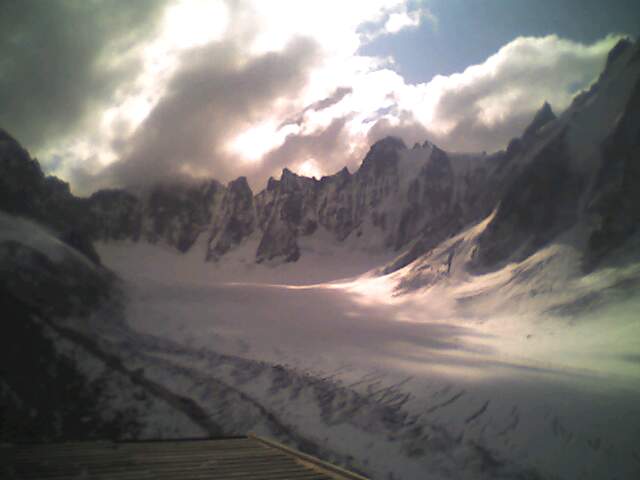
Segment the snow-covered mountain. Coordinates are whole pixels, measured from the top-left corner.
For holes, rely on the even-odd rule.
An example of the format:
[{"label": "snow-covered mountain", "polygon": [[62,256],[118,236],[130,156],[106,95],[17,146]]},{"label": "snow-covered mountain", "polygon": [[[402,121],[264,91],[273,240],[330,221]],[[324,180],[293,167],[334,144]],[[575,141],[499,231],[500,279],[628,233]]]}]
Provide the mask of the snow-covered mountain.
[{"label": "snow-covered mountain", "polygon": [[[292,262],[300,259],[300,239],[319,235],[367,251],[397,252],[399,258],[385,269],[386,273],[405,266],[447,238],[493,214],[493,218],[479,238],[473,264],[475,270],[491,269],[507,261],[526,258],[561,232],[580,223],[589,223],[585,248],[585,266],[592,267],[613,248],[622,244],[637,225],[637,189],[632,188],[637,173],[638,83],[638,48],[623,40],[610,53],[605,70],[590,90],[582,93],[558,119],[545,102],[521,137],[513,139],[506,150],[490,154],[458,154],[446,152],[427,141],[410,149],[400,139],[387,137],[374,144],[355,173],[345,170],[319,179],[302,177],[284,168],[280,179],[270,178],[265,189],[254,195],[243,176],[225,186],[214,180],[190,184],[159,184],[136,194],[122,190],[102,190],[85,199],[72,199],[65,184],[52,177],[45,178],[22,149],[3,132],[4,162],[3,208],[10,211],[22,212],[39,219],[52,217],[56,227],[69,230],[65,222],[74,217],[74,229],[95,240],[129,240],[166,244],[184,253],[193,247],[198,237],[203,260],[216,262],[251,238],[256,238],[255,262]],[[18,174],[9,167],[18,157],[23,164]],[[23,197],[28,199],[26,205],[14,206]],[[19,184],[22,191],[12,192]]]},{"label": "snow-covered mountain", "polygon": [[207,245],[202,254],[203,260],[216,261],[251,237],[257,237],[256,262],[293,262],[300,258],[299,240],[322,232],[336,242],[358,246],[364,250],[399,252],[418,240],[429,238],[429,244],[435,244],[468,224],[486,216],[496,204],[509,172],[502,168],[512,154],[504,151],[493,155],[452,155],[427,142],[409,150],[400,139],[387,137],[374,144],[356,172],[351,174],[346,168],[336,174],[318,179],[299,176],[285,168],[279,180],[270,178],[265,189],[254,195],[244,176],[224,186],[214,180],[195,184],[157,185],[137,196],[122,190],[99,191],[88,199],[92,227],[91,236],[96,240],[143,240],[153,243],[160,242],[184,252],[192,248],[198,235],[204,235]]},{"label": "snow-covered mountain", "polygon": [[[640,222],[640,198],[636,187],[639,176],[638,150],[640,143],[640,48],[622,40],[610,53],[605,69],[596,83],[587,91],[577,96],[571,105],[559,118],[555,117],[546,103],[521,138],[513,140],[505,153],[499,153],[489,162],[496,168],[487,177],[494,181],[495,203],[487,201],[490,215],[485,211],[474,218],[483,218],[482,227],[476,228],[473,220],[457,231],[459,241],[446,243],[433,250],[422,246],[430,241],[428,235],[415,244],[409,256],[401,256],[394,266],[404,266],[420,252],[428,254],[405,271],[404,284],[418,288],[434,282],[431,271],[446,268],[449,272],[455,256],[454,268],[477,274],[495,271],[511,263],[518,264],[553,243],[570,245],[576,252],[580,271],[588,273],[617,254],[628,261],[639,258],[638,237]],[[439,261],[433,254],[440,251]]]},{"label": "snow-covered mountain", "polygon": [[[36,331],[47,355],[75,359],[73,378],[100,379],[101,410],[121,420],[133,416],[139,423],[129,436],[181,436],[235,434],[254,430],[377,478],[477,478],[636,478],[640,470],[636,443],[640,414],[640,374],[637,351],[640,272],[640,45],[622,41],[611,51],[601,77],[557,117],[545,103],[520,138],[513,139],[503,152],[472,154],[446,152],[427,141],[409,148],[398,138],[385,138],[374,144],[355,173],[346,169],[318,180],[285,171],[255,195],[243,177],[224,185],[214,180],[188,184],[160,184],[143,191],[102,190],[87,198],[73,197],[64,181],[44,176],[35,160],[8,134],[0,132],[0,290],[16,326],[3,345],[27,343]],[[0,378],[0,398],[29,425],[39,425],[28,416],[39,397],[17,376]],[[20,348],[5,349],[5,365],[20,360]],[[70,419],[55,412],[46,418]]]}]

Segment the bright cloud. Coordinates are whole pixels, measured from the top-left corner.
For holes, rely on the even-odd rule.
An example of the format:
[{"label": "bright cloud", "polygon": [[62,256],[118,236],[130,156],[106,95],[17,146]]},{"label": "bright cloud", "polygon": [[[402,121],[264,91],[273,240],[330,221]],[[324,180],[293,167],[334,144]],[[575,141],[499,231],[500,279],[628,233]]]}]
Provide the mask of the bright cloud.
[{"label": "bright cloud", "polygon": [[392,34],[400,31],[403,29],[410,27],[415,27],[419,26],[421,20],[420,11],[415,11],[410,13],[406,12],[394,13],[391,14],[385,24],[385,29],[387,32]]},{"label": "bright cloud", "polygon": [[299,133],[300,126],[290,124],[280,128],[274,122],[268,122],[251,127],[233,139],[228,146],[230,151],[235,153],[239,156],[253,163],[260,160],[265,154],[283,143],[287,135]]},{"label": "bright cloud", "polygon": [[482,63],[450,76],[437,76],[426,83],[410,84],[395,70],[393,59],[359,55],[359,48],[380,35],[391,35],[417,26],[425,19],[437,28],[437,21],[426,8],[400,0],[339,1],[305,2],[298,0],[261,1],[183,0],[169,2],[156,35],[134,46],[141,59],[139,74],[118,87],[111,103],[102,110],[97,127],[60,142],[40,155],[66,159],[55,173],[84,183],[78,188],[87,192],[99,186],[137,184],[188,175],[207,175],[226,181],[245,174],[256,188],[262,188],[267,177],[286,167],[305,175],[331,174],[346,165],[354,171],[370,143],[389,133],[402,136],[407,143],[429,139],[449,150],[491,150],[502,148],[511,137],[519,134],[545,99],[558,111],[566,107],[577,89],[590,85],[602,68],[606,54],[617,39],[612,36],[588,46],[553,36],[541,38],[516,38]]},{"label": "bright cloud", "polygon": [[[567,107],[578,90],[586,87],[597,78],[603,67],[607,54],[620,38],[613,35],[591,45],[585,45],[551,35],[543,38],[520,37],[506,45],[482,64],[469,67],[463,72],[446,77],[438,76],[428,83],[416,86],[406,100],[400,93],[399,108],[412,113],[429,130],[433,132],[433,138],[446,148],[457,150],[494,150],[504,147],[510,138],[519,135],[529,122],[537,109],[547,100],[557,112]],[[421,96],[431,107],[431,112],[414,108],[416,96]]]},{"label": "bright cloud", "polygon": [[166,9],[164,17],[164,25],[159,40],[170,48],[183,49],[197,47],[221,38],[229,23],[229,12],[223,1],[207,0],[181,0]]}]

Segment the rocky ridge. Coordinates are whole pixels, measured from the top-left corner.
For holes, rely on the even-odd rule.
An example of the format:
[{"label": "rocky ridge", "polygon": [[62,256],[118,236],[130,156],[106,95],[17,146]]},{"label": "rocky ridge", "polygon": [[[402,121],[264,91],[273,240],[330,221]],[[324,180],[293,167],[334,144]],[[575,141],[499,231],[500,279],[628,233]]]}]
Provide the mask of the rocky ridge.
[{"label": "rocky ridge", "polygon": [[[600,79],[589,89],[576,97],[571,107],[557,119],[548,102],[543,105],[521,137],[512,140],[506,149],[492,154],[450,154],[427,141],[410,149],[399,138],[387,137],[373,144],[356,173],[346,170],[319,179],[300,176],[284,168],[280,179],[270,178],[265,189],[254,195],[244,176],[224,185],[214,180],[190,183],[158,184],[137,195],[125,190],[101,190],[86,198],[73,197],[67,184],[54,177],[45,177],[37,164],[20,145],[5,132],[0,132],[0,209],[41,221],[97,262],[90,240],[131,240],[166,244],[182,252],[190,250],[202,234],[207,243],[203,258],[214,263],[251,237],[257,239],[255,262],[295,262],[301,255],[299,240],[324,229],[337,243],[347,242],[363,249],[398,252],[398,258],[385,268],[386,273],[403,267],[459,231],[494,214],[478,241],[473,267],[480,270],[492,269],[507,261],[525,258],[563,231],[589,215],[594,226],[585,252],[586,264],[593,265],[635,232],[639,220],[632,181],[637,175],[638,124],[638,47],[623,39],[612,51]],[[631,92],[610,132],[602,142],[591,170],[576,167],[575,137],[580,131],[580,119],[599,115],[598,102],[605,103],[613,88],[631,88]]]}]

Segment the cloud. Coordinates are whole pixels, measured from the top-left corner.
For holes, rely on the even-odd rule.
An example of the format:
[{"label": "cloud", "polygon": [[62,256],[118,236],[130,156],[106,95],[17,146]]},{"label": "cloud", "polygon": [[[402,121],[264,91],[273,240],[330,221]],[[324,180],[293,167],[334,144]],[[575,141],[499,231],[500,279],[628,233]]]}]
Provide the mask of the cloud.
[{"label": "cloud", "polygon": [[[306,121],[330,109],[352,93],[351,87],[334,83],[341,78],[349,81],[354,71],[368,69],[380,63],[377,59],[353,57],[360,43],[355,26],[367,19],[380,17],[402,0],[375,0],[358,6],[334,1],[301,5],[299,1],[270,3],[267,11],[265,2],[225,2],[226,27],[218,30],[221,34],[206,43],[176,50],[166,49],[167,37],[175,37],[178,28],[164,29],[149,49],[138,90],[130,89],[114,107],[104,113],[100,132],[72,144],[63,145],[48,153],[64,156],[67,160],[57,173],[71,179],[77,193],[87,193],[102,185],[136,185],[179,176],[213,176],[227,182],[239,175],[257,176],[253,172],[267,172],[269,168],[251,163],[283,143],[288,135],[313,138],[314,132],[327,126],[333,119],[328,119],[323,126]],[[182,0],[180,17],[198,17],[201,6],[198,0]],[[176,5],[172,4],[165,22],[171,24]],[[341,16],[335,17],[335,9],[340,5]]]},{"label": "cloud", "polygon": [[509,138],[520,134],[532,115],[545,100],[550,102],[557,111],[562,111],[567,107],[578,89],[586,87],[595,80],[602,69],[608,52],[619,39],[611,37],[588,46],[551,35],[543,38],[519,38],[508,44],[478,68],[467,69],[460,78],[452,78],[449,85],[443,91],[436,109],[436,115],[456,123],[449,133],[449,143],[458,142],[469,148],[495,149],[501,147]]},{"label": "cloud", "polygon": [[325,174],[332,174],[347,166],[353,171],[357,168],[365,152],[365,147],[361,142],[351,145],[352,137],[346,127],[349,117],[335,118],[327,127],[311,133],[303,134],[292,134],[287,136],[283,144],[265,155],[263,159],[249,175],[261,189],[264,181],[269,175],[278,177],[281,170],[285,167],[289,168],[299,173],[319,177]]},{"label": "cloud", "polygon": [[[248,176],[254,188],[261,189],[269,175],[277,176],[283,167],[311,175],[331,174],[346,165],[355,170],[370,144],[387,135],[399,136],[409,145],[429,139],[443,148],[455,151],[491,151],[503,148],[512,137],[519,136],[543,101],[549,101],[558,113],[567,106],[578,88],[587,87],[601,71],[607,53],[616,41],[614,36],[587,46],[549,35],[543,38],[518,38],[503,47],[486,61],[451,76],[439,76],[426,83],[414,85],[405,83],[401,76],[380,63],[371,62],[364,68],[343,72],[332,70],[318,45],[309,39],[297,38],[283,51],[266,53],[241,62],[243,48],[233,41],[219,42],[185,53],[165,95],[129,141],[120,162],[107,170],[110,184],[140,183],[186,175],[207,175],[226,181],[241,175]],[[331,93],[305,104],[305,93],[313,83],[314,74],[332,76]],[[243,131],[249,132],[238,150],[229,149],[229,143]],[[249,161],[243,158],[251,147],[257,149]]]},{"label": "cloud", "polygon": [[134,75],[139,67],[135,45],[153,32],[164,6],[163,1],[147,0],[128,2],[109,0],[88,2],[21,0],[4,0],[0,5],[0,124],[31,148],[38,149],[75,131],[84,121],[90,121],[98,108],[111,100],[116,89]]},{"label": "cloud", "polygon": [[[446,76],[437,76],[429,82],[415,85],[407,84],[400,75],[387,68],[375,68],[352,78],[352,92],[324,113],[324,129],[331,120],[331,112],[337,118],[350,117],[344,128],[342,144],[349,146],[342,157],[344,164],[353,166],[353,151],[363,152],[372,143],[388,135],[399,136],[408,145],[429,140],[448,150],[455,151],[494,151],[505,147],[511,138],[519,136],[545,101],[549,101],[558,114],[564,110],[578,91],[587,87],[597,78],[603,67],[608,53],[620,37],[611,36],[589,45],[571,41],[553,35],[545,37],[520,37],[507,44],[481,64],[468,67],[464,72]],[[334,171],[340,153],[335,151],[330,154],[330,168],[324,169],[323,173]],[[312,116],[305,119],[313,124]],[[297,159],[291,157],[292,166]]]},{"label": "cloud", "polygon": [[277,99],[295,97],[306,82],[306,74],[317,58],[317,46],[312,40],[296,37],[282,52],[269,52],[246,61],[242,57],[242,48],[235,41],[217,42],[184,53],[180,59],[180,67],[171,79],[164,95],[119,153],[122,159],[108,167],[105,173],[111,183],[118,185],[141,184],[188,175],[206,174],[223,179],[229,179],[241,173],[238,160],[224,150],[224,146],[236,132],[261,119],[269,112],[277,110]]},{"label": "cloud", "polygon": [[392,136],[400,138],[410,147],[416,143],[422,144],[427,139],[432,137],[432,133],[428,131],[426,127],[419,122],[408,112],[404,112],[401,118],[392,120],[388,117],[384,117],[374,122],[367,134],[367,143],[372,144],[381,139],[387,136]]},{"label": "cloud", "polygon": [[[438,22],[421,3],[394,0],[301,2],[297,0],[273,2],[253,0],[168,0],[166,5],[154,1],[151,9],[105,0],[101,2],[24,2],[24,21],[14,18],[0,34],[12,44],[2,62],[0,99],[10,99],[6,126],[30,148],[55,141],[53,147],[41,148],[48,168],[71,182],[77,193],[89,193],[97,187],[147,184],[159,180],[207,176],[225,182],[244,174],[257,190],[284,167],[310,175],[332,174],[346,165],[354,171],[371,143],[388,134],[399,136],[409,145],[429,139],[445,149],[457,151],[497,150],[522,131],[545,99],[560,113],[579,89],[587,87],[597,76],[616,37],[586,45],[553,36],[516,38],[485,61],[454,75],[438,76],[425,83],[409,84],[396,70],[392,59],[361,56],[360,47],[376,35],[391,35],[429,20],[435,28]],[[60,72],[47,62],[42,70],[35,65],[40,50],[60,60]],[[54,20],[51,45],[42,46],[47,38],[44,16],[48,7]],[[94,34],[69,35],[71,25],[84,21]],[[37,90],[33,102],[27,98],[30,90]],[[28,52],[23,63],[18,56],[20,51]]]},{"label": "cloud", "polygon": [[361,40],[364,45],[379,37],[386,35],[393,35],[405,30],[415,29],[421,25],[423,20],[427,20],[433,29],[437,31],[439,24],[438,19],[433,12],[419,2],[403,2],[392,6],[388,6],[380,16],[373,20],[362,24],[358,27],[361,34]]},{"label": "cloud", "polygon": [[354,92],[351,87],[338,87],[331,95],[323,99],[319,100],[304,108],[299,114],[292,118],[286,120],[280,124],[280,128],[293,124],[299,125],[303,123],[304,119],[304,114],[310,111],[318,111],[326,109],[338,103],[346,96]]},{"label": "cloud", "polygon": [[537,110],[547,100],[557,112],[563,111],[578,91],[589,86],[597,77],[603,68],[607,54],[620,37],[610,36],[591,45],[586,45],[550,35],[545,37],[520,37],[507,44],[481,64],[468,67],[464,72],[447,76],[438,76],[427,83],[412,86],[408,85],[394,92],[397,113],[389,122],[389,129],[402,122],[407,129],[406,116],[413,117],[416,123],[426,129],[431,139],[445,148],[458,151],[493,151],[504,147],[511,138],[520,135]]},{"label": "cloud", "polygon": [[421,15],[419,11],[408,12],[405,11],[397,13],[392,13],[387,20],[384,26],[385,32],[392,34],[396,33],[406,28],[415,27],[419,26],[421,21]]}]

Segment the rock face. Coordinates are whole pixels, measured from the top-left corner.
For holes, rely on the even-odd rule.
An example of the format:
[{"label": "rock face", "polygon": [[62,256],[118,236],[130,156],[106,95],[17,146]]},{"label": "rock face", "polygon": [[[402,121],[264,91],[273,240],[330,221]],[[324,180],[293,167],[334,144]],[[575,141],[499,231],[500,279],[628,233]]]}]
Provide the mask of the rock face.
[{"label": "rock face", "polygon": [[536,135],[540,132],[543,127],[557,118],[553,112],[549,103],[545,102],[535,115],[533,120],[525,130],[522,136],[523,141],[528,142],[533,140]]},{"label": "rock face", "polygon": [[245,177],[241,177],[229,184],[228,188],[223,193],[219,208],[214,205],[215,217],[208,244],[207,260],[211,259],[216,260],[242,241],[253,232],[255,228],[256,218],[252,192]]},{"label": "rock face", "polygon": [[602,147],[603,164],[598,174],[596,184],[589,203],[589,212],[595,219],[597,226],[591,234],[585,259],[585,270],[591,270],[608,253],[623,244],[625,240],[637,233],[640,228],[640,81],[635,86],[629,102],[614,131],[604,141]]},{"label": "rock face", "polygon": [[447,153],[428,143],[409,150],[399,138],[387,137],[374,144],[364,159],[360,168],[353,176],[346,168],[333,175],[317,180],[299,176],[285,169],[280,180],[270,179],[265,190],[256,195],[255,200],[259,226],[262,236],[257,253],[257,262],[276,260],[295,261],[300,255],[298,238],[314,234],[320,228],[331,234],[338,243],[348,240],[365,248],[399,251],[429,231],[441,230],[441,224],[449,224],[449,217],[459,212],[460,208],[455,197],[456,186],[461,182],[474,183],[470,177],[457,178]]},{"label": "rock face", "polygon": [[495,215],[479,239],[476,261],[476,265],[492,268],[507,260],[520,261],[529,256],[560,232],[574,224],[578,214],[578,202],[586,181],[578,175],[570,171],[570,159],[565,142],[565,134],[561,133],[541,150],[537,154],[529,164],[514,178],[502,199]]},{"label": "rock face", "polygon": [[192,246],[199,234],[206,230],[212,219],[212,215],[216,205],[220,200],[223,188],[216,180],[194,185],[159,185],[153,188],[148,195],[143,212],[142,235],[151,242],[162,240],[168,244],[173,245],[182,252],[186,251]]},{"label": "rock face", "polygon": [[33,219],[51,229],[61,240],[69,242],[95,263],[99,263],[99,259],[90,241],[90,225],[86,213],[88,205],[86,199],[77,198],[70,193],[69,185],[55,177],[44,175],[37,160],[31,158],[26,150],[21,147],[16,140],[0,128],[0,211]]},{"label": "rock face", "polygon": [[270,178],[268,188],[256,196],[256,204],[260,219],[260,226],[263,234],[256,253],[256,261],[261,262],[281,258],[287,261],[297,261],[300,255],[297,239],[299,235],[310,235],[317,229],[315,210],[317,200],[318,182],[314,179],[299,176],[284,168],[280,182]]},{"label": "rock face", "polygon": [[76,247],[59,241],[56,237],[36,223],[0,212],[0,226],[2,233],[0,240],[0,292],[8,298],[28,307],[32,311],[44,317],[78,315],[86,314],[108,298],[111,294],[111,288],[114,278],[107,270],[88,261]]},{"label": "rock face", "polygon": [[184,253],[192,246],[199,234],[206,230],[211,223],[216,204],[220,203],[225,188],[218,182],[214,180],[195,184],[157,184],[139,197],[123,190],[101,190],[92,195],[88,200],[90,210],[89,215],[92,222],[91,232],[94,239],[109,240],[119,240],[130,239],[136,241],[141,239],[153,243],[162,242]]},{"label": "rock face", "polygon": [[640,65],[637,44],[635,48],[627,41],[622,39],[609,54],[605,69],[595,84],[587,91],[577,96],[567,111],[557,120],[547,103],[540,110],[521,138],[511,142],[507,153],[517,159],[517,173],[508,181],[509,185],[500,199],[494,216],[479,238],[472,268],[481,270],[494,269],[508,261],[522,261],[563,232],[581,224],[591,231],[584,253],[584,269],[590,270],[609,253],[621,246],[637,232],[640,219],[640,196],[635,186],[640,179],[639,157],[640,149]]},{"label": "rock face", "polygon": [[[61,241],[52,228],[0,211],[0,309],[2,313],[3,333],[0,337],[0,361],[3,366],[0,400],[2,419],[0,423],[0,442],[46,442],[106,438],[131,438],[141,432],[140,413],[147,410],[149,404],[132,398],[133,402],[112,402],[110,392],[126,390],[125,377],[118,376],[118,383],[111,384],[113,372],[87,375],[86,356],[73,357],[60,348],[63,340],[72,341],[86,331],[86,318],[103,315],[113,321],[123,317],[119,283],[114,274],[90,261],[74,246]],[[83,346],[95,342],[92,333],[73,350],[83,352]]]},{"label": "rock face", "polygon": [[[136,194],[122,190],[102,190],[83,200],[71,195],[68,185],[53,177],[44,177],[37,163],[7,134],[0,130],[0,209],[39,220],[54,229],[59,236],[98,262],[89,240],[131,240],[165,244],[183,252],[190,250],[200,236],[205,242],[204,259],[215,262],[251,239],[256,242],[255,262],[293,262],[303,255],[299,239],[319,233],[363,250],[398,252],[398,258],[384,269],[388,272],[403,267],[461,230],[479,222],[494,213],[478,240],[471,268],[484,271],[497,268],[506,262],[522,260],[586,217],[593,225],[585,255],[585,268],[590,268],[636,233],[640,218],[638,151],[640,147],[640,85],[639,81],[640,49],[624,40],[612,50],[598,82],[576,97],[569,109],[557,118],[546,101],[520,137],[512,140],[506,150],[490,154],[450,154],[427,142],[409,149],[399,138],[387,137],[373,144],[355,174],[345,169],[319,180],[300,176],[284,168],[280,179],[270,178],[265,189],[254,195],[244,176],[225,186],[214,180],[190,184],[162,184]],[[600,150],[588,146],[602,136]]]},{"label": "rock face", "polygon": [[92,220],[91,231],[93,239],[99,239],[108,241],[130,239],[136,241],[140,239],[141,233],[141,213],[140,203],[137,197],[123,190],[102,190],[93,194],[89,199],[89,216]]}]

